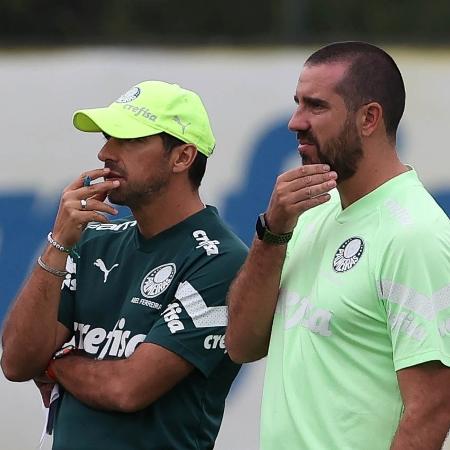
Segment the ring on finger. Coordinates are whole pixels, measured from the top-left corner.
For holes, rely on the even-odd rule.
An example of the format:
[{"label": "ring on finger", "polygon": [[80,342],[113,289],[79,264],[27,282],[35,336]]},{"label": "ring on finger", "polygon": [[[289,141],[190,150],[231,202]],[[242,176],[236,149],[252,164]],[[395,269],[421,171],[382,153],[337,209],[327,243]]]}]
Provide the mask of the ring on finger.
[{"label": "ring on finger", "polygon": [[80,202],[82,211],[83,209],[84,211],[87,207],[87,200],[85,199],[81,199]]}]

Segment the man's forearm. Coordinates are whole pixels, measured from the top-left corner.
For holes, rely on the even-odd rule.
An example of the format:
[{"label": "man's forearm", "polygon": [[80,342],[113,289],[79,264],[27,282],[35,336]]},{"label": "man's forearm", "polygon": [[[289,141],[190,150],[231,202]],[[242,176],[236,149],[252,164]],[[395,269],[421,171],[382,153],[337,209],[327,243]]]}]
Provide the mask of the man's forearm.
[{"label": "man's forearm", "polygon": [[[24,381],[32,378],[42,372],[55,349],[56,341],[58,308],[61,291],[62,278],[49,273],[36,266],[14,303],[5,321],[2,339],[3,351],[1,364],[5,376],[12,381]],[[66,255],[48,247],[41,257],[47,264],[60,270],[64,270]]]},{"label": "man's forearm", "polygon": [[448,413],[442,412],[436,410],[431,413],[417,417],[410,416],[406,413],[400,422],[398,429],[391,446],[391,450],[441,450],[450,427]]},{"label": "man's forearm", "polygon": [[126,409],[121,405],[125,403],[123,399],[126,394],[119,380],[123,378],[120,373],[124,371],[124,365],[128,361],[124,360],[98,361],[83,356],[69,355],[69,356],[53,361],[51,367],[56,376],[58,381],[67,391],[84,404],[96,409],[120,411]]},{"label": "man's forearm", "polygon": [[271,245],[255,239],[245,263],[232,285],[228,296],[229,312],[229,320],[226,337],[226,345],[231,358],[238,362],[247,362],[259,359],[266,355],[269,343],[272,323],[277,301],[282,268],[286,252],[286,245]]},{"label": "man's forearm", "polygon": [[[93,181],[110,173],[109,167],[89,171],[76,178],[63,192],[52,233],[54,242],[46,248],[41,257],[41,264],[35,268],[14,303],[5,322],[2,341],[3,351],[1,365],[6,377],[13,381],[24,381],[39,375],[46,366],[53,353],[69,335],[69,330],[59,326],[57,319],[63,277],[66,265],[67,255],[64,249],[71,248],[80,240],[85,224],[91,221],[108,222],[102,213],[117,214],[117,209],[97,199],[104,199],[109,191],[119,186],[120,182],[116,180],[108,180],[85,186],[86,177]],[[83,204],[86,198],[90,198],[90,203],[96,205],[92,209]]]},{"label": "man's forearm", "polygon": [[[230,357],[236,362],[250,362],[261,358],[267,354],[273,318],[277,302],[282,269],[286,253],[286,245],[272,245],[256,239],[253,244],[246,262],[231,287],[228,299],[229,307],[229,321],[226,336],[226,344]],[[266,226],[272,233],[282,235],[293,231],[300,215],[306,211],[330,200],[328,192],[336,186],[337,173],[331,171],[327,164],[311,164],[292,169],[278,176],[271,197],[265,216]]]},{"label": "man's forearm", "polygon": [[142,343],[130,357],[125,359],[105,360],[95,360],[83,356],[70,354],[59,359],[53,360],[49,371],[66,390],[81,402],[96,409],[126,412],[134,412],[146,407],[158,399],[194,370],[194,366],[180,356],[158,345],[149,343]]}]

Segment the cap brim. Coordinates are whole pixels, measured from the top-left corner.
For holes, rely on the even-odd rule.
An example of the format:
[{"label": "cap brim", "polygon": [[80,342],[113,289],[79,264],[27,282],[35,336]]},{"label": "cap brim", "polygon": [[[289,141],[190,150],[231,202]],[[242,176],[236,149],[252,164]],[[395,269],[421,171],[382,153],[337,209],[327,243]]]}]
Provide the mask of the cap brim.
[{"label": "cap brim", "polygon": [[135,138],[154,135],[163,132],[147,124],[145,125],[138,121],[133,119],[119,111],[107,107],[105,108],[99,108],[79,110],[74,113],[73,119],[73,123],[76,128],[82,131],[89,132],[103,132],[113,137],[125,139]]}]

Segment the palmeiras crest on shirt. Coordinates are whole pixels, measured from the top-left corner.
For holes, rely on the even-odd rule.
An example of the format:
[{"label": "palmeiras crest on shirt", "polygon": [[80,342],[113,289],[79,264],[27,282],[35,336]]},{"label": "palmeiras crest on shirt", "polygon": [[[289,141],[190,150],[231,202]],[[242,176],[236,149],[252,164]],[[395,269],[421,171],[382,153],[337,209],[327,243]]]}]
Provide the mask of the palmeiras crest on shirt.
[{"label": "palmeiras crest on shirt", "polygon": [[365,246],[362,238],[358,237],[351,237],[344,242],[339,248],[336,252],[333,259],[333,267],[336,272],[345,272],[353,268],[357,264],[361,257],[364,251]]},{"label": "palmeiras crest on shirt", "polygon": [[160,295],[168,288],[172,281],[175,275],[176,271],[176,266],[172,262],[167,264],[161,265],[151,270],[144,278],[141,284],[141,292],[144,297],[149,298],[154,298]]},{"label": "palmeiras crest on shirt", "polygon": [[139,87],[134,87],[130,89],[125,93],[123,94],[116,100],[116,103],[126,103],[130,102],[134,100],[139,96],[141,91]]}]

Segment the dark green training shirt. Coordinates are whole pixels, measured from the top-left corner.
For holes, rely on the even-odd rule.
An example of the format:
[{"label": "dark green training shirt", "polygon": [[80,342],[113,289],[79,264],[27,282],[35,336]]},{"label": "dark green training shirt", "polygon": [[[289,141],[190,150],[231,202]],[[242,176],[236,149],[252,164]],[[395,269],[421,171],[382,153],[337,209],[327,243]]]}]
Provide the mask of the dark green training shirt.
[{"label": "dark green training shirt", "polygon": [[224,335],[227,318],[225,299],[230,283],[246,257],[247,249],[220,219],[215,208],[208,207],[147,241],[140,234],[135,220],[131,217],[108,224],[89,223],[78,246],[79,258],[68,259],[69,275],[63,284],[59,319],[65,326],[73,331],[76,347],[90,357],[100,359],[128,358],[140,343],[147,342],[159,345],[181,356],[195,366],[195,370],[169,392],[143,410],[135,413],[125,413],[95,410],[83,404],[67,392],[63,396],[56,418],[53,449],[60,450],[212,449],[223,415],[225,398],[239,369],[229,358],[225,350]]}]

